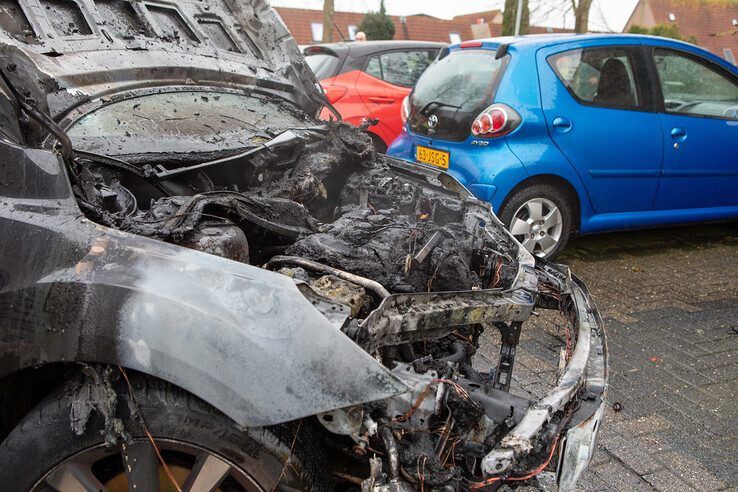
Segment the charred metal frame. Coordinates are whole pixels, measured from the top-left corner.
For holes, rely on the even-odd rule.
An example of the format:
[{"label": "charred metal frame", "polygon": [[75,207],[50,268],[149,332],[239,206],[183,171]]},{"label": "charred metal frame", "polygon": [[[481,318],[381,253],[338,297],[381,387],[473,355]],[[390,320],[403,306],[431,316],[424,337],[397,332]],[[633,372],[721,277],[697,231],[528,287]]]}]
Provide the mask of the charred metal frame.
[{"label": "charred metal frame", "polygon": [[522,322],[516,322],[506,323],[500,322],[495,324],[501,335],[500,357],[497,369],[495,375],[494,387],[504,391],[509,391],[512,378],[516,349],[519,342],[522,326]]},{"label": "charred metal frame", "polygon": [[274,256],[265,266],[265,268],[272,270],[285,266],[296,266],[326,274],[330,274],[361,286],[373,292],[383,299],[391,295],[380,283],[336,268],[303,258],[290,256]]},{"label": "charred metal frame", "polygon": [[558,278],[562,294],[570,296],[574,303],[576,316],[577,342],[565,371],[559,378],[557,386],[529,409],[523,418],[482,461],[482,470],[488,475],[500,475],[511,469],[519,458],[533,452],[544,427],[555,414],[564,410],[583,388],[589,391],[591,397],[598,402],[597,409],[603,404],[606,390],[606,352],[601,322],[596,306],[581,282],[566,270],[562,272],[548,266],[547,273]]}]

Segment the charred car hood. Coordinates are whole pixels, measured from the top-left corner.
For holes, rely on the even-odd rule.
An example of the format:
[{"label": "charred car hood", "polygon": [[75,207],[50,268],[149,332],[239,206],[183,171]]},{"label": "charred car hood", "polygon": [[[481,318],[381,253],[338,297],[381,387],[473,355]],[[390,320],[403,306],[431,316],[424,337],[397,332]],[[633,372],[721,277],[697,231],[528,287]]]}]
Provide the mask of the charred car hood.
[{"label": "charred car hood", "polygon": [[316,114],[321,96],[314,74],[305,63],[294,41],[276,12],[263,0],[184,0],[169,4],[144,1],[95,3],[89,0],[70,1],[65,8],[45,4],[44,0],[20,0],[8,4],[5,15],[0,17],[0,55],[4,59],[3,69],[14,85],[35,100],[39,107],[54,118],[59,118],[76,106],[90,99],[130,89],[174,85],[211,85],[258,91],[287,99],[309,114]]}]

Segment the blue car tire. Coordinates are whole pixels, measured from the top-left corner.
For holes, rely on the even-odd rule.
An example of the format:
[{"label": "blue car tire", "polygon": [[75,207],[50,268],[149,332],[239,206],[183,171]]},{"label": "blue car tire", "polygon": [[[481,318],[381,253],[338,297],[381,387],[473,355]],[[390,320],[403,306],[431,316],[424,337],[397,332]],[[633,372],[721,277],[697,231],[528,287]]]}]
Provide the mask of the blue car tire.
[{"label": "blue car tire", "polygon": [[574,231],[572,205],[566,194],[550,184],[538,183],[526,186],[512,193],[502,204],[499,215],[500,219],[517,240],[530,252],[537,256],[547,259],[552,259],[565,248]]}]

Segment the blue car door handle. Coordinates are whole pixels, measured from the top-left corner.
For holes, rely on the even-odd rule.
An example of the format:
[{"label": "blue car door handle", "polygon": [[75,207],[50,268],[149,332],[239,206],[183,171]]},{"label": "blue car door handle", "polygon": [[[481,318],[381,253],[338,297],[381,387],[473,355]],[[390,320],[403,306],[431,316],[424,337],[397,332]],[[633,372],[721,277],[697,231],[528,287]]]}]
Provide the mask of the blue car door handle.
[{"label": "blue car door handle", "polygon": [[672,138],[678,140],[682,141],[687,138],[687,134],[686,130],[680,127],[675,127],[671,130],[671,134]]},{"label": "blue car door handle", "polygon": [[572,126],[571,122],[567,119],[562,117],[555,117],[551,125],[557,130],[562,132],[566,132],[570,130]]}]

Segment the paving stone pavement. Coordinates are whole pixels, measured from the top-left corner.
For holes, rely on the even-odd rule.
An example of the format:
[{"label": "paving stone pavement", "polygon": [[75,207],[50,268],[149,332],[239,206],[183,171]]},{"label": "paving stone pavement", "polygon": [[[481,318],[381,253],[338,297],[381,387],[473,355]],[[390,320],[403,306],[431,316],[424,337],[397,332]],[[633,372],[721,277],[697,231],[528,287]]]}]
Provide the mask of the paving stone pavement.
[{"label": "paving stone pavement", "polygon": [[[580,491],[605,490],[738,490],[738,400],[735,393],[738,386],[738,224],[730,223],[611,234],[580,238],[559,258],[587,283],[604,318],[608,340],[610,383],[605,416],[594,461],[577,486]],[[554,384],[559,350],[563,341],[559,317],[545,314],[525,327],[513,375],[512,391],[539,397]],[[556,489],[550,473],[528,488],[542,490]],[[486,365],[494,365],[498,355],[483,349],[479,355]],[[613,410],[614,403],[620,403],[620,411]]]}]

